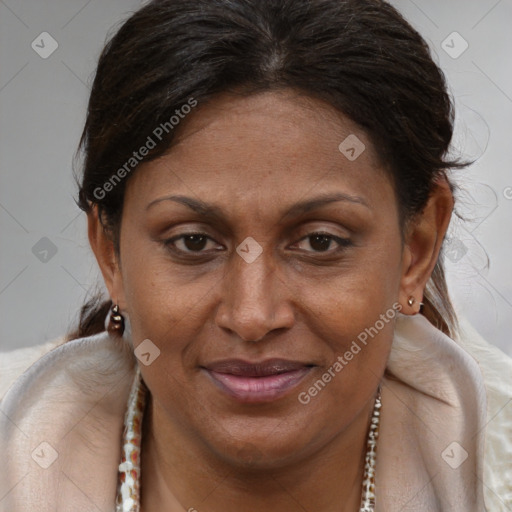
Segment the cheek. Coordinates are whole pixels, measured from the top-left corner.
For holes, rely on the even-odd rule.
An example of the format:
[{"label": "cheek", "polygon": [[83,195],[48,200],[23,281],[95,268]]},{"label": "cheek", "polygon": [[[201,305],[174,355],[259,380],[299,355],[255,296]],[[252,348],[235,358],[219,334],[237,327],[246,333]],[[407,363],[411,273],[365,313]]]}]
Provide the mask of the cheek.
[{"label": "cheek", "polygon": [[147,234],[138,234],[135,228],[132,234],[128,229],[124,239],[126,249],[122,260],[123,288],[135,344],[146,338],[153,339],[162,346],[167,345],[169,340],[173,340],[173,345],[165,348],[179,348],[179,340],[185,338],[179,335],[186,328],[192,329],[202,303],[206,303],[208,295],[218,280],[212,272],[205,272],[200,276],[191,272],[191,267],[175,265],[166,255],[164,248],[147,239]]},{"label": "cheek", "polygon": [[302,298],[310,320],[309,329],[319,339],[329,346],[330,354],[326,366],[321,368],[313,385],[302,389],[302,403],[307,401],[310,412],[314,411],[323,417],[333,415],[332,425],[340,425],[340,421],[353,417],[372,392],[383,374],[392,344],[395,320],[401,307],[397,301],[401,275],[400,264],[400,243],[386,246],[382,239],[382,245],[377,243],[365,250],[363,255],[329,280],[316,281],[312,279],[301,288],[309,290],[306,296],[302,291]]},{"label": "cheek", "polygon": [[[364,402],[381,377],[389,354],[393,338],[395,320],[400,306],[397,300],[396,279],[387,281],[385,274],[368,285],[368,272],[360,275],[342,278],[332,282],[326,292],[326,287],[319,287],[311,293],[306,304],[309,314],[310,323],[308,328],[317,340],[322,340],[322,345],[330,347],[326,362],[317,377],[328,384],[329,391],[325,392],[321,381],[316,387],[324,396],[317,402],[330,403],[338,408],[341,403],[353,406]],[[310,398],[315,398],[316,390],[305,390]],[[345,411],[349,416],[351,411]]]},{"label": "cheek", "polygon": [[[333,438],[359,418],[363,408],[372,395],[384,372],[390,349],[393,336],[393,322],[391,322],[377,333],[368,334],[363,344],[356,336],[343,340],[339,347],[339,351],[328,366],[320,369],[315,378],[299,391],[297,399],[303,409],[299,413],[304,422],[308,423],[309,432],[321,432],[324,440]],[[363,330],[364,335],[368,333]]]},{"label": "cheek", "polygon": [[310,282],[306,287],[309,291],[306,301],[310,322],[309,329],[322,344],[330,347],[325,366],[321,367],[313,380],[299,390],[298,400],[305,408],[306,418],[319,418],[317,427],[325,429],[325,425],[330,425],[329,432],[333,435],[353,420],[374,391],[384,372],[393,339],[395,320],[400,309],[398,298],[400,271],[396,255],[392,258],[378,256],[379,252],[369,251],[367,258],[359,260],[350,271],[340,273],[337,277],[323,283]]},{"label": "cheek", "polygon": [[[355,338],[368,327],[374,325],[381,315],[389,312],[389,317],[394,317],[397,306],[393,307],[398,299],[401,275],[400,254],[401,249],[399,243],[386,247],[384,239],[381,244],[375,243],[359,251],[356,256],[347,258],[343,266],[326,276],[314,276],[308,277],[306,273],[302,273],[299,279],[295,277],[295,287],[290,295],[292,301],[294,295],[299,298],[296,308],[303,304],[308,313],[305,317],[311,320],[311,329],[319,330],[318,336],[331,342],[336,351],[342,350],[347,342]],[[384,334],[389,326],[387,322],[382,328]],[[288,282],[293,282],[293,278],[289,277]]]}]

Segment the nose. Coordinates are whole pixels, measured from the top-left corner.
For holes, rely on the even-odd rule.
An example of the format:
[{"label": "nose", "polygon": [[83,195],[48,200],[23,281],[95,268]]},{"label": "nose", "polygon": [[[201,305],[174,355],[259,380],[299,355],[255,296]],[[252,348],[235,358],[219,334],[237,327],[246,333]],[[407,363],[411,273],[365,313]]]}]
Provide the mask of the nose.
[{"label": "nose", "polygon": [[223,280],[222,300],[216,314],[216,322],[218,326],[235,334],[244,341],[259,341],[264,339],[268,333],[280,329],[290,328],[293,324],[294,318],[292,306],[289,300],[290,289],[279,275],[275,265],[270,254],[265,254],[265,250],[255,261],[248,263],[236,254],[234,260],[226,270]]}]

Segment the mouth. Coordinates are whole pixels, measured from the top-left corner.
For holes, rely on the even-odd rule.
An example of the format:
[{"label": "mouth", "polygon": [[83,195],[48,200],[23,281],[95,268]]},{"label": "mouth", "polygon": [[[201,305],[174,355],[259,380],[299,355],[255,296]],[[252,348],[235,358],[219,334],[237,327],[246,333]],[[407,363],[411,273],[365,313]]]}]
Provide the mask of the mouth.
[{"label": "mouth", "polygon": [[256,363],[252,363],[236,359],[218,361],[202,368],[218,388],[226,394],[240,402],[253,403],[271,402],[286,395],[301,382],[312,369],[314,365],[281,359],[271,359]]}]

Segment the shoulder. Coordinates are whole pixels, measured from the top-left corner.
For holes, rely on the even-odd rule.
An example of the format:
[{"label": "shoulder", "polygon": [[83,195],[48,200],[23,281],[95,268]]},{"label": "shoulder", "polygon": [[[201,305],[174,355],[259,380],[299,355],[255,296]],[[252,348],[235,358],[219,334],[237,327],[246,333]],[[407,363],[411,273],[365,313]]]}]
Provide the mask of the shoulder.
[{"label": "shoulder", "polygon": [[[86,482],[87,488],[98,491],[96,502],[106,504],[115,496],[124,416],[131,386],[134,379],[137,361],[130,344],[103,331],[90,336],[66,341],[62,338],[31,348],[0,354],[1,366],[4,370],[0,384],[5,391],[0,403],[0,452],[2,456],[2,469],[0,481],[0,496],[4,496],[0,510],[20,510],[18,504],[23,503],[23,510],[41,510],[40,504],[74,503],[74,510],[91,510],[90,494],[62,479],[62,475],[80,475],[81,482]],[[42,439],[59,455],[54,462],[44,470],[44,474],[34,470],[34,462],[30,456],[19,456],[32,453]]]},{"label": "shoulder", "polygon": [[[459,321],[460,327],[459,332],[459,336],[454,340],[475,359],[479,366],[484,379],[487,391],[489,412],[498,414],[499,410],[493,410],[497,407],[502,407],[512,399],[512,358],[497,347],[486,341],[476,330],[467,319],[461,318]],[[507,409],[509,410],[504,411],[505,415],[512,415],[512,408]]]},{"label": "shoulder", "polygon": [[28,347],[0,353],[0,401],[14,382],[33,364],[50,351],[66,342],[66,336],[64,335],[41,344],[32,347]]},{"label": "shoulder", "polygon": [[495,346],[486,341],[465,318],[460,318],[460,334],[456,340],[459,345],[472,355],[477,362],[484,378],[487,398],[487,423],[485,429],[485,451],[484,480],[486,492],[486,504],[490,510],[502,511],[510,509],[504,507],[504,502],[508,506],[512,505],[512,358]]}]

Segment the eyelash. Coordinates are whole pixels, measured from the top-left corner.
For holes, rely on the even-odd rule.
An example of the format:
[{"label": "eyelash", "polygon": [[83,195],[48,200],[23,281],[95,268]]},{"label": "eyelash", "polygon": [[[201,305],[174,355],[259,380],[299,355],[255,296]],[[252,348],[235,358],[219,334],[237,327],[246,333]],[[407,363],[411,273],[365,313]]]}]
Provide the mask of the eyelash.
[{"label": "eyelash", "polygon": [[[307,239],[316,235],[322,236],[338,243],[339,247],[335,250],[319,251],[305,251],[321,255],[326,254],[330,255],[338,253],[353,245],[350,239],[339,237],[326,232],[316,231],[308,234],[300,239],[297,243]],[[164,246],[174,253],[178,253],[180,255],[194,255],[201,256],[209,253],[208,252],[202,251],[186,251],[176,248],[175,242],[189,236],[201,236],[213,241],[214,240],[205,233],[199,232],[187,232],[163,241]]]}]

